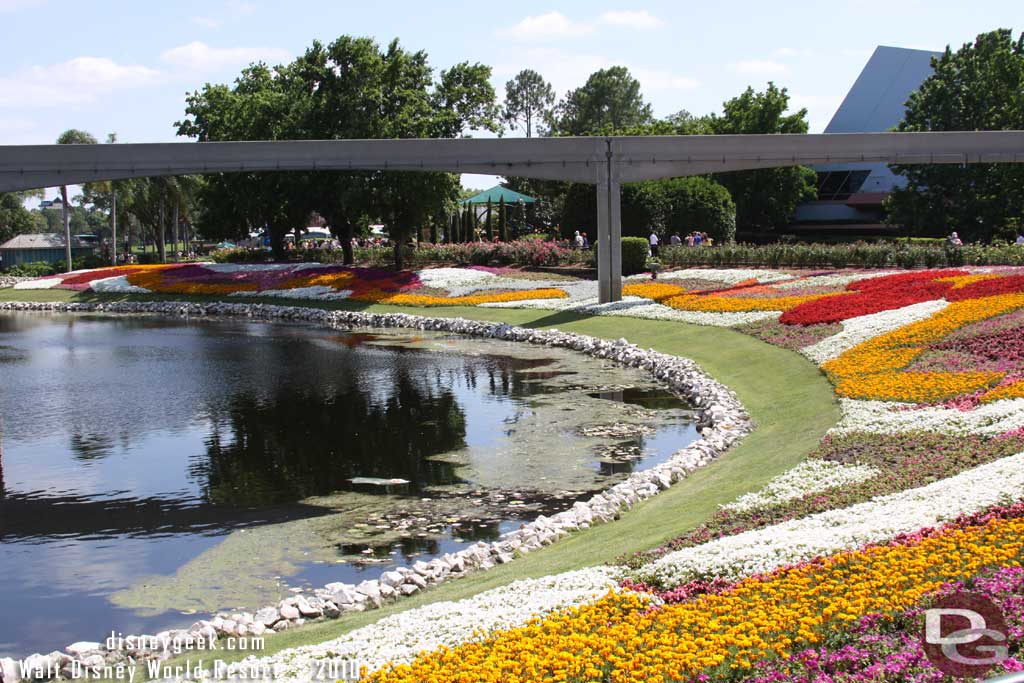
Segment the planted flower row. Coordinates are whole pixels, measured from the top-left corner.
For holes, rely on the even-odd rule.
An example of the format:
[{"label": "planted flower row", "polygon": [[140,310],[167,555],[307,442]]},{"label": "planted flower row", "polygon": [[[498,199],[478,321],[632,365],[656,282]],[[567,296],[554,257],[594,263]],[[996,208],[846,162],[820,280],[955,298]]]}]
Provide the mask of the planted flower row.
[{"label": "planted flower row", "polygon": [[903,537],[888,545],[870,546],[781,568],[766,575],[749,577],[718,593],[705,593],[691,600],[654,609],[634,592],[624,592],[479,639],[419,656],[414,662],[381,669],[367,679],[379,683],[438,681],[474,683],[481,681],[608,681],[622,683],[658,680],[740,680],[765,667],[764,662],[785,661],[847,629],[868,614],[898,614],[920,603],[923,598],[951,582],[969,579],[992,567],[1012,565],[1024,558],[1024,521],[1020,505],[994,515],[962,519],[943,528]]}]

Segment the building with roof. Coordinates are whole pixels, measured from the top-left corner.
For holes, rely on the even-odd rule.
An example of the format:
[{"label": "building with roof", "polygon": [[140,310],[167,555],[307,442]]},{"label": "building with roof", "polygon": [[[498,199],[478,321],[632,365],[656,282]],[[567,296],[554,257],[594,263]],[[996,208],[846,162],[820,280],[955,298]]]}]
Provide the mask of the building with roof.
[{"label": "building with roof", "polygon": [[[885,132],[897,126],[903,119],[907,100],[932,73],[931,59],[942,54],[925,50],[878,46],[825,129],[825,133]],[[793,222],[793,231],[840,231],[876,232],[885,230],[883,202],[893,189],[905,186],[905,179],[893,173],[886,163],[845,163],[813,166],[818,178],[818,198],[797,207]]]},{"label": "building with roof", "polygon": [[[0,245],[0,269],[28,263],[41,262],[53,263],[64,260],[66,256],[64,236],[58,233],[21,234]],[[93,247],[82,243],[76,238],[72,238],[72,259],[86,256],[93,253]]]}]

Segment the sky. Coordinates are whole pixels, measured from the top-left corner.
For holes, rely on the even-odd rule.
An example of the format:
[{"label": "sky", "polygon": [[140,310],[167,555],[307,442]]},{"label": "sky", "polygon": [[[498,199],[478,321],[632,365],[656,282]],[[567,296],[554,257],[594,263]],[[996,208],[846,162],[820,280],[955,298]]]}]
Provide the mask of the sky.
[{"label": "sky", "polygon": [[[273,64],[290,61],[315,40],[328,42],[342,34],[369,35],[384,44],[397,37],[409,49],[425,49],[437,71],[464,60],[493,66],[493,81],[500,98],[506,81],[523,68],[534,68],[552,83],[560,98],[598,69],[623,64],[637,77],[657,117],[684,109],[698,115],[721,110],[721,104],[750,86],[762,90],[769,80],[789,90],[792,109],[807,108],[811,132],[821,132],[877,45],[939,50],[971,41],[977,34],[997,28],[1024,29],[1019,0],[900,0],[885,4],[777,0],[696,3],[684,0],[513,2],[294,0],[284,3],[267,0],[90,0],[0,0],[0,145],[52,143],[67,128],[85,129],[102,141],[114,131],[119,142],[176,141],[174,122],[184,117],[185,95],[209,83],[230,83],[242,67],[257,59]],[[493,177],[464,177],[464,184],[477,188],[493,184]]]}]

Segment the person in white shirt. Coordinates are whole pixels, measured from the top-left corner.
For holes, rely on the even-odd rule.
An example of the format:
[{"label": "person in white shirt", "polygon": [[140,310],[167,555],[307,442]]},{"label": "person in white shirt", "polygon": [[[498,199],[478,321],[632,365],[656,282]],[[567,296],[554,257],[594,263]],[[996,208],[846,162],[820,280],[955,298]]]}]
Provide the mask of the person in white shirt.
[{"label": "person in white shirt", "polygon": [[1024,246],[1024,233],[1023,233],[1019,235],[1018,236],[1015,243],[1018,246]]},{"label": "person in white shirt", "polygon": [[657,258],[658,254],[659,242],[658,237],[655,232],[652,231],[649,238],[650,249],[652,257]]},{"label": "person in white shirt", "polygon": [[584,240],[579,231],[575,231],[574,239],[574,243],[577,248],[582,249],[584,245]]},{"label": "person in white shirt", "polygon": [[674,246],[682,245],[682,241],[678,234],[679,233],[674,233],[670,239],[670,243]]}]

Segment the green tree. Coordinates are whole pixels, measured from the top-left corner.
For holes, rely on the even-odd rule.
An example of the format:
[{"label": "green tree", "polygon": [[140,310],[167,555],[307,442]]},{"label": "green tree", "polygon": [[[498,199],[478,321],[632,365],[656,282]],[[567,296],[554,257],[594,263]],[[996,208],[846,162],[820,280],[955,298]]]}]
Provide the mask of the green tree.
[{"label": "green tree", "polygon": [[553,87],[537,72],[526,68],[506,83],[504,105],[502,111],[502,119],[512,129],[520,128],[524,130],[527,138],[531,138],[538,123],[542,123],[550,120],[555,98]]},{"label": "green tree", "polygon": [[[965,44],[955,52],[948,47],[942,55],[932,61],[933,72],[907,100],[904,119],[897,128],[901,131],[1024,130],[1024,32],[1015,41],[1010,30],[1000,29],[979,35],[974,42]],[[893,166],[893,171],[907,178],[907,187],[893,191],[887,202],[890,220],[917,234],[941,235],[955,229],[967,240],[986,240],[999,234],[1024,214],[1024,165],[1009,163],[1004,164],[932,165]]]},{"label": "green tree", "polygon": [[[66,257],[65,261],[68,273],[73,269],[71,245],[71,215],[67,189],[67,185],[61,185],[60,190],[63,208],[63,219]],[[76,129],[67,129],[57,139],[57,144],[97,144],[96,138],[87,132]]]},{"label": "green tree", "polygon": [[591,75],[583,86],[569,92],[555,111],[552,132],[559,135],[572,136],[602,134],[651,123],[654,119],[651,106],[643,100],[639,83],[625,67],[617,66],[597,71]]},{"label": "green tree", "polygon": [[30,196],[39,196],[33,193],[17,192],[0,193],[0,244],[5,242],[20,234],[33,232],[35,227],[35,221],[31,212],[25,208],[24,203]]},{"label": "green tree", "polygon": [[[786,167],[718,174],[715,178],[729,190],[737,208],[738,225],[748,228],[775,229],[784,227],[790,223],[797,204],[816,197],[816,174],[806,167]],[[755,92],[750,86],[739,96],[724,103],[722,116],[710,116],[707,123],[715,134],[804,134],[808,132],[807,113],[805,108],[788,115],[789,98],[787,90],[770,83],[764,92]]]}]

